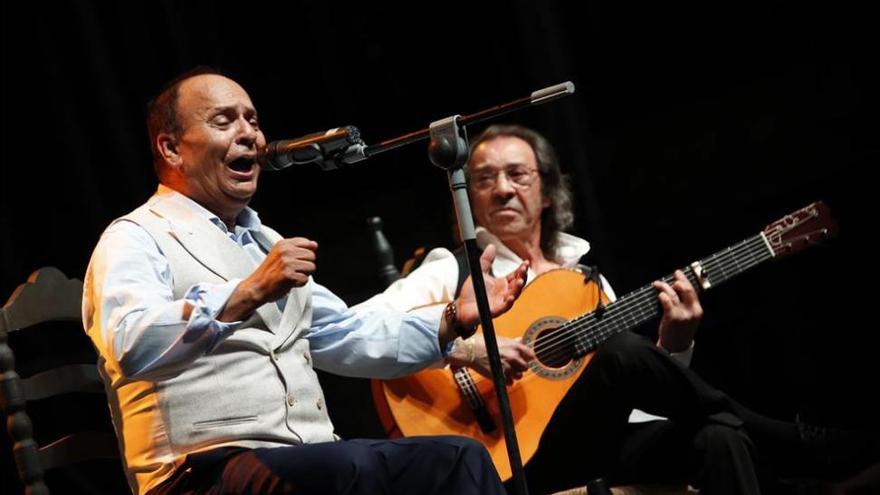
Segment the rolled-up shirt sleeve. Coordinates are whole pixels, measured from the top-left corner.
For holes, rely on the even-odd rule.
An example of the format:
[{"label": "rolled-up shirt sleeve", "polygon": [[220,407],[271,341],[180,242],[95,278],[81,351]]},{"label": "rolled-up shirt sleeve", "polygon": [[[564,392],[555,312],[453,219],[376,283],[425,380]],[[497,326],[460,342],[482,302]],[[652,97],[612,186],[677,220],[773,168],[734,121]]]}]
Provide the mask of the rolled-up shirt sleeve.
[{"label": "rolled-up shirt sleeve", "polygon": [[[103,346],[102,356],[115,360],[124,376],[142,378],[188,364],[201,355],[212,350],[223,338],[236,329],[242,322],[222,322],[216,319],[240,281],[234,280],[216,284],[202,283],[190,287],[182,299],[174,299],[173,283],[168,262],[155,242],[144,229],[134,223],[122,221],[111,226],[103,235],[94,252],[87,277],[83,304],[84,322],[96,345]],[[184,319],[186,305],[191,306],[189,318]]]},{"label": "rolled-up shirt sleeve", "polygon": [[310,281],[312,291],[313,313],[311,326],[307,335],[315,367],[341,375],[380,378],[390,378],[412,373],[440,361],[442,357],[438,339],[440,312],[434,307],[407,313],[378,308],[350,308],[330,291],[319,284]]}]

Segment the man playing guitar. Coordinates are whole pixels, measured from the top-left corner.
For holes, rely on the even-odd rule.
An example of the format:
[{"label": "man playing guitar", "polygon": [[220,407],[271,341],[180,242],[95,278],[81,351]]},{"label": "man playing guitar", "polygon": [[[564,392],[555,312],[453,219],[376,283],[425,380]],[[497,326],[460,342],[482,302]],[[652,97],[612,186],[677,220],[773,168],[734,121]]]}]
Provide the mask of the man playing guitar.
[{"label": "man playing guitar", "polygon": [[[637,314],[663,309],[656,343],[627,330],[599,331],[600,339],[566,339],[553,333],[562,321],[595,309],[590,316],[601,328],[602,310],[617,300],[608,282],[598,273],[573,275],[580,259],[589,249],[589,243],[562,231],[572,224],[571,195],[551,144],[536,131],[518,126],[496,124],[473,140],[467,174],[480,248],[493,245],[498,252],[491,270],[498,277],[529,261],[529,285],[511,312],[521,308],[535,316],[554,316],[538,320],[526,331],[505,332],[505,326],[528,326],[504,317],[496,321],[499,347],[530,488],[536,493],[569,488],[601,476],[614,483],[689,483],[707,493],[759,493],[764,459],[783,475],[822,474],[819,459],[828,460],[827,452],[819,453],[803,425],[766,418],[751,411],[709,385],[688,369],[696,329],[703,313],[694,283],[709,288],[700,263],[643,289]],[[482,333],[469,338],[456,340],[447,358],[450,369],[426,371],[409,378],[386,382],[376,390],[380,408],[391,434],[427,434],[436,430],[474,435],[488,446],[502,476],[510,476],[499,423],[493,424],[490,381],[470,375],[467,368],[488,377],[489,365]],[[382,302],[402,311],[437,304],[438,311],[455,298],[463,279],[463,257],[441,248],[431,251],[420,267],[387,289]],[[545,282],[551,279],[573,281],[571,291]],[[557,308],[559,301],[574,297],[573,310]],[[593,343],[588,353],[575,351],[584,343]],[[377,304],[378,299],[364,302],[365,306]]]}]

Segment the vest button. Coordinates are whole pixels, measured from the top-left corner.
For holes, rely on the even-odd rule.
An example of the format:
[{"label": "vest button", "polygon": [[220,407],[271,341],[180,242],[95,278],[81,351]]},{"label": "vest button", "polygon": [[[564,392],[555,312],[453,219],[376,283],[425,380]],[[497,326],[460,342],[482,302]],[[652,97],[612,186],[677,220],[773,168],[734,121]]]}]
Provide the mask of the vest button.
[{"label": "vest button", "polygon": [[277,355],[275,353],[273,349],[271,352],[270,350],[270,356],[272,360],[277,361],[278,359]]},{"label": "vest button", "polygon": [[316,402],[317,409],[320,410],[322,409],[323,405],[323,403],[321,399],[319,398]]},{"label": "vest button", "polygon": [[295,401],[294,395],[291,393],[287,395],[287,404],[292,407],[294,405]]},{"label": "vest button", "polygon": [[310,357],[308,353],[309,352],[304,352],[303,356],[306,363],[310,363]]}]

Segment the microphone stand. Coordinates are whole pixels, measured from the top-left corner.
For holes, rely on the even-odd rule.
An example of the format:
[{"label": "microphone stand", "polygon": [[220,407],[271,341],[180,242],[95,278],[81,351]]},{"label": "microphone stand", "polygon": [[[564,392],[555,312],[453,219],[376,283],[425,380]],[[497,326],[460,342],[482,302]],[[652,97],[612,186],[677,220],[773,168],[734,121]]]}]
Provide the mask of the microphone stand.
[{"label": "microphone stand", "polygon": [[[541,104],[572,94],[575,86],[569,81],[533,92],[531,95],[466,116],[455,115],[432,123],[429,128],[414,132],[367,147],[356,135],[356,144],[319,156],[307,163],[317,162],[323,170],[332,170],[417,141],[430,138],[429,157],[433,164],[447,171],[459,227],[466,252],[470,274],[481,273],[479,255],[463,167],[469,158],[469,147],[467,139],[465,125],[482,121],[526,107]],[[482,276],[471,276],[492,373],[494,387],[501,411],[507,450],[516,491],[520,495],[528,495],[528,491],[513,420],[490,310]]]},{"label": "microphone stand", "polygon": [[508,456],[513,476],[513,483],[518,494],[528,495],[528,491],[509,401],[500,355],[480,263],[480,253],[476,241],[474,224],[467,192],[467,186],[463,169],[469,157],[469,147],[465,128],[459,125],[460,114],[431,123],[429,128],[430,132],[429,158],[433,164],[447,171],[450,188],[453,198],[457,220],[467,257],[468,266],[472,281],[492,373],[493,383],[500,409]]}]

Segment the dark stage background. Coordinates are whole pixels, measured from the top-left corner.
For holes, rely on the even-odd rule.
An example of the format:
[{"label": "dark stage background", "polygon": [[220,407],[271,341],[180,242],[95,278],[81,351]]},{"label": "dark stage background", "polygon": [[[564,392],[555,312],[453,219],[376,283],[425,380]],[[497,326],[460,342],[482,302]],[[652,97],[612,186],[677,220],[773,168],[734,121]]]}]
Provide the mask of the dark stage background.
[{"label": "dark stage background", "polygon": [[[875,271],[868,242],[876,222],[867,210],[875,191],[867,170],[877,162],[874,66],[877,46],[864,13],[837,6],[775,1],[724,6],[641,6],[609,2],[409,3],[394,7],[379,3],[299,2],[2,2],[2,164],[0,168],[0,293],[4,298],[37,267],[51,264],[80,279],[99,234],[112,219],[141,204],[155,188],[144,124],[146,102],[163,82],[197,64],[212,64],[225,70],[251,93],[270,141],[349,124],[358,126],[369,144],[428,126],[430,122],[455,113],[470,113],[570,79],[578,86],[575,96],[504,118],[540,129],[556,144],[576,192],[576,233],[593,241],[592,257],[621,294],[754,233],[783,214],[819,199],[827,200],[840,221],[840,236],[827,245],[757,269],[703,297],[707,312],[693,365],[704,377],[764,413],[792,420],[796,412],[828,424],[863,426],[877,416],[876,328],[870,322]],[[253,204],[265,222],[285,234],[307,236],[320,242],[317,279],[354,304],[380,288],[364,218],[381,215],[400,264],[418,246],[452,246],[453,232],[445,175],[428,163],[424,143],[387,153],[345,170],[325,174],[313,165],[264,176]],[[343,436],[375,433],[366,381],[325,377],[332,413]],[[4,430],[2,437],[3,493],[16,493]]]}]

